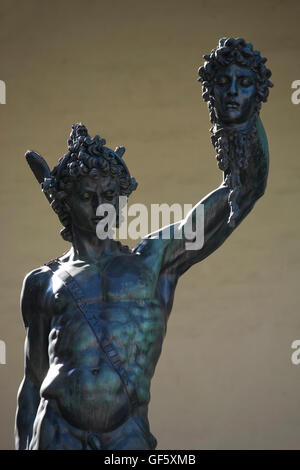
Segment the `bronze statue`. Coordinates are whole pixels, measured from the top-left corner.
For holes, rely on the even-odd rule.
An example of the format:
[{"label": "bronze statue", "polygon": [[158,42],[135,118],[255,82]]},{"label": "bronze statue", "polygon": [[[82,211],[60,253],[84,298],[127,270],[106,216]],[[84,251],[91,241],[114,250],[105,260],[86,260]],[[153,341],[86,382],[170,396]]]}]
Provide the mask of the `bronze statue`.
[{"label": "bronze statue", "polygon": [[[161,351],[178,279],[191,266],[207,257],[221,245],[250,211],[265,191],[268,172],[268,149],[266,136],[259,115],[261,103],[267,100],[271,73],[264,65],[266,60],[243,39],[223,38],[209,56],[204,56],[206,62],[199,70],[204,99],[208,102],[212,124],[212,141],[217,153],[218,166],[223,172],[222,184],[199,202],[204,208],[204,245],[198,250],[186,250],[183,225],[183,238],[174,237],[180,223],[170,225],[170,238],[162,238],[160,230],[155,237],[147,236],[132,250],[112,238],[98,239],[95,229],[101,218],[95,214],[100,204],[109,203],[117,208],[119,194],[128,197],[137,185],[123,159],[124,148],[109,149],[100,137],[90,138],[86,127],[81,124],[73,125],[67,152],[52,171],[36,152],[26,152],[26,158],[51,205],[64,227],[60,234],[73,245],[67,253],[28,274],[25,278],[22,293],[22,314],[27,334],[25,350],[25,375],[19,391],[15,433],[17,449],[40,450],[51,449],[124,450],[155,449],[157,441],[150,431],[147,414],[150,397],[150,385]],[[188,217],[193,221],[197,204]]]}]

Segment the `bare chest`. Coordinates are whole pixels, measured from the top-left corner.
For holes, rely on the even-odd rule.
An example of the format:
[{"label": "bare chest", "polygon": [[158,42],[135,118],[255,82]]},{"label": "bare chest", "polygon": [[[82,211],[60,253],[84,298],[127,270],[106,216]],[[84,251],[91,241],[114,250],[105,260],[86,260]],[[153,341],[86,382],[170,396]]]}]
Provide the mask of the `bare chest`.
[{"label": "bare chest", "polygon": [[80,287],[86,301],[91,302],[96,300],[105,302],[128,301],[153,300],[155,297],[155,293],[157,282],[157,275],[150,267],[143,265],[138,256],[123,256],[112,259],[109,258],[99,265],[75,264],[68,264],[63,267]]},{"label": "bare chest", "polygon": [[[155,276],[149,271],[142,269],[137,264],[120,263],[113,263],[101,270],[84,266],[79,269],[71,267],[72,278],[80,288],[82,296],[82,307],[87,308],[93,318],[102,342],[111,341],[117,349],[122,362],[128,364],[132,370],[138,369],[151,375],[160,354],[165,331],[166,320],[164,312],[159,302],[155,297]],[[55,309],[49,341],[50,360],[59,357],[62,362],[67,362],[87,364],[93,366],[99,363],[101,353],[97,339],[78,306],[64,285],[58,282],[54,287]]]}]

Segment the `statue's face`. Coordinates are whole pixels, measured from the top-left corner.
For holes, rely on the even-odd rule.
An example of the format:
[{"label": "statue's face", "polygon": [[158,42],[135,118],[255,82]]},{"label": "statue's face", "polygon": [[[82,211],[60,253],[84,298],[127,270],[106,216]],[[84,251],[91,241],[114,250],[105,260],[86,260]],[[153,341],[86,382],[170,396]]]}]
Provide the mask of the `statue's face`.
[{"label": "statue's face", "polygon": [[228,125],[246,123],[253,114],[256,107],[256,80],[254,72],[247,68],[233,64],[219,70],[216,75],[214,89],[214,103],[216,116],[220,122]]},{"label": "statue's face", "polygon": [[99,178],[95,179],[90,176],[83,176],[74,184],[72,192],[67,199],[68,205],[70,206],[71,212],[72,224],[81,230],[91,232],[96,236],[96,226],[100,219],[96,214],[98,206],[102,204],[112,204],[117,211],[119,194],[119,185],[118,180],[110,176],[103,176],[99,174]]}]

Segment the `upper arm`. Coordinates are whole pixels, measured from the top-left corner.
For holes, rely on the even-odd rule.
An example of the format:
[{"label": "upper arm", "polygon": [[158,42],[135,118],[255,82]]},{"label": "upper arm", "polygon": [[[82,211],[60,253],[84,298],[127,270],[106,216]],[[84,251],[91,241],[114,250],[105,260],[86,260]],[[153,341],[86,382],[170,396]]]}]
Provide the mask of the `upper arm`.
[{"label": "upper arm", "polygon": [[18,401],[15,424],[15,441],[16,449],[27,449],[31,440],[33,425],[40,399],[40,387],[48,368],[48,338],[50,322],[47,301],[49,297],[47,292],[49,284],[49,268],[40,268],[29,273],[24,279],[21,296],[21,310],[26,331],[25,348],[25,372],[24,377],[18,392]]},{"label": "upper arm", "polygon": [[[185,219],[146,236],[136,249],[142,252],[148,251],[153,257],[155,253],[160,256],[159,274],[170,276],[175,280],[194,264],[203,260],[223,244],[234,229],[228,223],[230,212],[230,208],[228,200],[229,189],[223,182],[218,188],[207,195],[197,204],[193,208]],[[251,195],[245,192],[240,199],[240,216],[236,223],[236,228],[253,206]],[[194,233],[193,238],[190,237]]]},{"label": "upper arm", "polygon": [[49,300],[48,290],[49,282],[49,268],[40,268],[33,271],[26,276],[24,280],[21,295],[21,310],[26,332],[25,347],[25,376],[29,378],[38,388],[45,377],[48,367],[48,337],[50,329]]},{"label": "upper arm", "polygon": [[[230,208],[229,201],[230,188],[224,182],[215,190],[206,196],[195,206],[184,220],[164,228],[154,233],[147,235],[136,250],[142,252],[150,252],[154,258],[154,252],[158,254],[160,274],[167,274],[175,277],[176,279],[195,263],[201,261],[222,245],[232,232],[248,214],[253,207],[257,199],[261,197],[264,193],[268,176],[269,158],[267,138],[261,121],[259,118],[256,123],[257,129],[257,138],[253,144],[252,154],[247,167],[240,170],[241,185],[236,200],[240,212],[236,216],[234,226],[229,225]],[[186,236],[191,233],[191,227],[196,234],[195,244]],[[167,232],[168,238],[162,238]],[[176,236],[180,232],[180,236]]]},{"label": "upper arm", "polygon": [[170,238],[166,244],[161,267],[161,274],[175,275],[177,279],[181,275],[194,264],[204,259],[222,244],[232,231],[227,222],[229,217],[230,211],[228,200],[229,191],[227,187],[222,184],[221,186],[206,196],[197,204],[193,208],[184,220],[170,226]]}]

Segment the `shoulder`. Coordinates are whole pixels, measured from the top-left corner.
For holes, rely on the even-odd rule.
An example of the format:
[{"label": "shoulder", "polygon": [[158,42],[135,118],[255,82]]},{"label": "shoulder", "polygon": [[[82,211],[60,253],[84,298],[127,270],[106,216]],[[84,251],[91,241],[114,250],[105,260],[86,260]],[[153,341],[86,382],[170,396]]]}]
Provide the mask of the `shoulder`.
[{"label": "shoulder", "polygon": [[43,266],[33,270],[26,275],[23,281],[22,289],[21,294],[21,305],[22,313],[25,324],[28,323],[29,319],[33,312],[38,311],[46,311],[46,307],[50,284],[52,276],[52,272],[48,266]]},{"label": "shoulder", "polygon": [[153,236],[153,234],[150,234],[145,237],[137,244],[133,250],[133,254],[138,255],[140,258],[141,262],[151,268],[154,272],[159,272],[161,269],[165,253],[171,241],[170,239],[164,239],[159,236]]},{"label": "shoulder", "polygon": [[46,286],[48,282],[52,275],[52,273],[49,267],[45,265],[45,266],[40,267],[33,270],[26,275],[23,281],[23,286],[22,293],[28,293],[34,291],[40,291],[40,289]]},{"label": "shoulder", "polygon": [[42,266],[35,269],[28,273],[25,277],[23,283],[22,295],[28,293],[33,293],[31,292],[40,293],[44,291],[44,290],[48,288],[49,282],[52,278],[53,272],[50,266],[54,264],[58,261],[62,263],[68,261],[70,256],[70,251],[61,256],[50,261],[46,263]]}]

